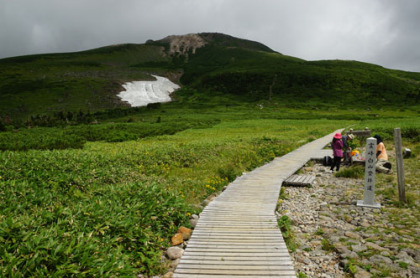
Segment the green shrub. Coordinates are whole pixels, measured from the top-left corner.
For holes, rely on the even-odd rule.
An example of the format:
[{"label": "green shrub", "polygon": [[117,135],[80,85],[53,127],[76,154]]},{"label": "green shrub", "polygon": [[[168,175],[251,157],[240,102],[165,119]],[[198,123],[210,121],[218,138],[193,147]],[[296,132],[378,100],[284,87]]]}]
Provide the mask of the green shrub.
[{"label": "green shrub", "polygon": [[218,173],[219,175],[222,179],[227,178],[230,182],[235,180],[237,176],[239,176],[241,173],[240,169],[233,163],[228,163],[228,164],[218,169]]},{"label": "green shrub", "polygon": [[334,245],[328,240],[329,239],[323,238],[321,242],[322,251],[323,250],[324,250],[328,252],[331,252],[335,250],[335,249]]},{"label": "green shrub", "polygon": [[47,150],[58,149],[73,149],[82,148],[86,141],[86,139],[75,134],[68,134],[61,130],[42,128],[32,130],[20,130],[17,132],[8,132],[0,133],[0,150],[25,151],[31,149]]},{"label": "green shrub", "polygon": [[365,171],[363,167],[359,166],[350,166],[352,167],[345,168],[341,168],[339,172],[335,173],[336,178],[337,177],[352,178],[358,179],[363,178],[365,174],[364,171]]},{"label": "green shrub", "polygon": [[21,277],[38,276],[51,277],[55,276],[64,277],[76,276],[103,277],[118,276],[133,277],[140,272],[153,275],[161,271],[161,247],[180,225],[187,225],[187,217],[188,207],[178,195],[155,184],[148,185],[137,183],[103,186],[93,186],[82,190],[76,189],[65,191],[31,183],[17,183],[13,181],[1,182],[0,205],[1,216],[0,231],[2,260],[0,267],[2,275],[10,277]]},{"label": "green shrub", "polygon": [[293,231],[292,231],[290,218],[286,215],[284,215],[279,219],[278,220],[278,225],[281,231],[286,244],[289,250],[293,252],[296,251],[297,245],[294,239]]}]

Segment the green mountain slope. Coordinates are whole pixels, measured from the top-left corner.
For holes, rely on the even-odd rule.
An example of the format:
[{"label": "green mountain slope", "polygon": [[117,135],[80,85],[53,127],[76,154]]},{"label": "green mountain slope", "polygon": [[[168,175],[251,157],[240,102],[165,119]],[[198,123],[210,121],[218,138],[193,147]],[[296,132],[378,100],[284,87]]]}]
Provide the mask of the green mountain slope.
[{"label": "green mountain slope", "polygon": [[[57,54],[34,55],[10,58],[0,60],[0,116],[15,119],[25,119],[32,115],[57,113],[61,111],[96,111],[128,106],[115,96],[122,90],[121,85],[126,81],[151,79],[150,74],[158,74],[170,77],[173,81],[181,83],[184,88],[192,88],[210,98],[215,93],[221,94],[241,102],[262,102],[303,103],[313,105],[329,103],[342,106],[346,105],[403,106],[418,105],[420,100],[420,74],[393,70],[370,64],[352,61],[308,61],[280,54],[259,43],[216,33],[202,33],[188,36],[173,36],[157,41],[149,41],[144,44],[126,44],[109,46],[82,52]],[[183,96],[182,89],[177,95]]]}]

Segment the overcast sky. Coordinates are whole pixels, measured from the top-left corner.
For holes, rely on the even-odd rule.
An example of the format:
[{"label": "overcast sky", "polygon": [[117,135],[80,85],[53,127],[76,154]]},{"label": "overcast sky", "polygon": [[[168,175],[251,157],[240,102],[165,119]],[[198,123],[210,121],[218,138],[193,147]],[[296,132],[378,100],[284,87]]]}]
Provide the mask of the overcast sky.
[{"label": "overcast sky", "polygon": [[119,43],[143,43],[149,39],[157,40],[170,35],[205,32],[218,32],[260,42],[280,53],[309,60],[334,59],[355,60],[377,64],[389,68],[420,72],[420,0],[226,0],[0,0],[0,58],[29,54],[59,52],[79,51]]}]

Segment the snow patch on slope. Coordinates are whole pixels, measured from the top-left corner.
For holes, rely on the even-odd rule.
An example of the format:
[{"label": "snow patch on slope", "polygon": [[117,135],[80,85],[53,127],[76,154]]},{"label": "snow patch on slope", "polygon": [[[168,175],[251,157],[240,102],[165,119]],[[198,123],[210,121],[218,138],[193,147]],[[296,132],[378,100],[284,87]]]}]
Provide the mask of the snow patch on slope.
[{"label": "snow patch on slope", "polygon": [[133,107],[146,106],[150,103],[157,103],[170,102],[171,100],[170,94],[175,90],[180,88],[178,85],[172,82],[168,79],[160,76],[153,75],[156,79],[156,81],[138,81],[128,82],[122,85],[124,87],[125,91],[120,92],[117,96],[121,98],[122,100],[127,102]]}]

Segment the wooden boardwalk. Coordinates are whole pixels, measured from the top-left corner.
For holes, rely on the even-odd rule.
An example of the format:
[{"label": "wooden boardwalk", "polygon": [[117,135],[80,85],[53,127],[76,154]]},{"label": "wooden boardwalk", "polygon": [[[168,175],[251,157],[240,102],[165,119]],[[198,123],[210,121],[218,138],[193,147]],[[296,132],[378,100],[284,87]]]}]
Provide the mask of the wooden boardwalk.
[{"label": "wooden boardwalk", "polygon": [[199,278],[218,277],[222,278],[231,277],[241,278],[262,277],[296,277],[292,262],[277,223],[275,213],[281,186],[284,180],[293,174],[309,160],[314,158],[319,159],[326,155],[331,155],[332,150],[322,150],[332,139],[334,134],[340,130],[307,144],[257,169],[238,178],[228,186],[226,190],[221,194],[204,209],[181,260],[174,273],[173,278]]}]

